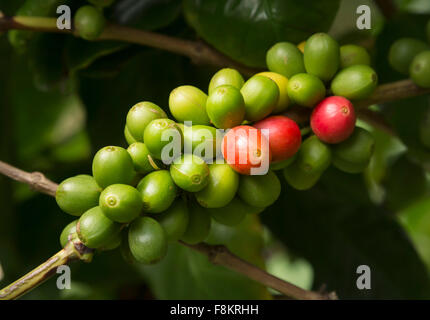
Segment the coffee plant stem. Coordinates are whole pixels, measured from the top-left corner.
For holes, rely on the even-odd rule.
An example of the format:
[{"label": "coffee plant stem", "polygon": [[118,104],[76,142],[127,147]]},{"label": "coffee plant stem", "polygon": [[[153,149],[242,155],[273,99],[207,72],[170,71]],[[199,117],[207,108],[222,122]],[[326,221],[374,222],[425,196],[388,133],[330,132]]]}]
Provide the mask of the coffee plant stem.
[{"label": "coffee plant stem", "polygon": [[[221,265],[244,275],[255,281],[272,288],[291,298],[307,300],[328,300],[337,299],[336,294],[332,293],[324,294],[302,289],[290,283],[273,276],[261,269],[239,258],[223,246],[216,246],[204,244],[190,245],[180,242],[184,245],[203,254],[207,255],[210,261],[215,264]],[[0,291],[0,299],[11,299],[16,298],[27,292],[38,285],[50,275],[56,267],[67,263],[71,260],[76,259],[87,261],[91,261],[91,256],[88,256],[88,248],[84,246],[80,241],[75,240],[68,243],[65,248],[25,276]],[[0,161],[0,173],[9,177],[14,180],[28,184],[35,190],[54,196],[58,185],[50,180],[40,173],[30,173],[12,166],[4,162]]]}]

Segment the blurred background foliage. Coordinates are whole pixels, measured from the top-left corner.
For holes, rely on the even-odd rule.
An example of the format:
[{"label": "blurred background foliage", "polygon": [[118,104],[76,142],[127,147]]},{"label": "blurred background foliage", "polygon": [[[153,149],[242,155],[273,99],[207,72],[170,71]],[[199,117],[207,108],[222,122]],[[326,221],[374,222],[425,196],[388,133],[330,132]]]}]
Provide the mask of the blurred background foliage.
[{"label": "blurred background foliage", "polygon": [[[371,107],[383,114],[397,133],[395,137],[361,122],[376,136],[376,150],[369,167],[363,175],[348,175],[331,168],[313,189],[299,193],[285,184],[281,198],[258,217],[248,217],[238,229],[215,224],[207,242],[226,245],[234,253],[280,277],[305,288],[335,290],[341,298],[430,298],[430,205],[429,188],[430,150],[420,143],[418,127],[423,116],[430,112],[429,95]],[[29,171],[41,171],[56,182],[73,175],[90,172],[92,157],[99,148],[108,145],[125,146],[123,131],[126,113],[131,106],[142,100],[152,101],[166,109],[170,90],[182,84],[194,85],[206,91],[209,80],[216,68],[208,66],[196,66],[187,58],[159,50],[116,42],[88,42],[66,35],[31,33],[15,49],[9,43],[12,34],[0,36],[0,159]],[[276,42],[283,40],[299,43],[315,32],[327,31],[343,43],[360,43],[368,48],[382,83],[401,79],[389,68],[386,56],[390,43],[402,36],[425,38],[424,26],[430,15],[429,0],[395,0],[397,14],[386,20],[373,1],[344,0],[312,1],[290,0],[117,0],[114,6],[104,11],[110,21],[188,39],[202,39],[227,55],[249,66],[264,67],[265,51]],[[23,299],[162,299],[225,298],[252,299],[269,298],[274,292],[222,267],[211,265],[205,257],[179,245],[170,245],[168,257],[157,265],[146,267],[126,264],[117,251],[98,254],[91,264],[72,264],[72,290],[58,291],[52,279]],[[32,192],[28,187],[0,177],[0,285],[5,286],[59,250],[59,232],[73,218],[61,212],[52,198]],[[372,29],[359,31],[355,26],[357,5],[368,4],[372,11]],[[356,267],[368,264],[372,271],[372,290],[357,290]],[[81,0],[48,0],[42,14],[54,16],[57,4],[69,4],[73,10],[87,2]],[[26,0],[0,0],[0,11],[13,16]]]}]

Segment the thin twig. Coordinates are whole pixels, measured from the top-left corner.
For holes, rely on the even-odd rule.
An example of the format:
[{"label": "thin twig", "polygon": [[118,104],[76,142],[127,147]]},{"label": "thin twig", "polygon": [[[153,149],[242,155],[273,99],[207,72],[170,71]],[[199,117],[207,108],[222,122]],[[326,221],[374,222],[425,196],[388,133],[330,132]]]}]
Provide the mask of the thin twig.
[{"label": "thin twig", "polygon": [[[302,289],[292,284],[275,277],[253,265],[237,257],[226,248],[222,246],[213,246],[205,244],[190,245],[180,242],[190,248],[200,252],[208,256],[211,262],[217,264],[222,265],[237,272],[241,273],[253,280],[279,291],[285,295],[295,299],[315,299],[319,300],[335,298],[335,294],[331,293],[326,295]],[[31,178],[35,173],[29,173],[0,161],[0,174],[4,174],[13,179],[21,182],[29,184],[36,190],[44,192],[54,197],[58,185],[45,177],[38,172],[38,176],[43,178],[35,181]],[[0,294],[4,291],[2,290]]]}]

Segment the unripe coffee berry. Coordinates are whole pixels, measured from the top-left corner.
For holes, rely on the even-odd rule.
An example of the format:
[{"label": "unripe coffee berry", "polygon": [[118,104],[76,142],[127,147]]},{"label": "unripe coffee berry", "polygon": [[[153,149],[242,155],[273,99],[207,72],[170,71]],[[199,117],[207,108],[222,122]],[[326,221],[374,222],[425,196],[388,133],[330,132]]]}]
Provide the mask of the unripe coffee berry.
[{"label": "unripe coffee berry", "polygon": [[430,49],[429,45],[422,41],[417,39],[411,38],[400,38],[394,42],[391,46],[389,51],[388,58],[390,64],[393,69],[403,74],[408,75],[410,66],[415,56],[421,52]]},{"label": "unripe coffee berry", "polygon": [[304,73],[300,73],[295,75],[288,80],[287,89],[288,95],[292,102],[298,104],[298,105],[312,108],[320,101],[325,97],[326,93],[326,89],[323,82],[317,77],[313,75]]},{"label": "unripe coffee berry", "polygon": [[350,101],[342,97],[336,96],[332,96],[325,99],[316,106],[311,115],[311,128],[317,137],[324,142],[329,143],[338,143],[344,141],[351,135],[355,128],[356,116],[353,106]]},{"label": "unripe coffee berry", "polygon": [[224,85],[230,85],[234,87],[239,90],[240,90],[244,83],[244,80],[242,76],[237,70],[229,68],[224,68],[220,70],[211,78],[209,85],[208,92],[210,96],[214,90],[218,87]]},{"label": "unripe coffee berry", "polygon": [[200,157],[206,161],[212,160],[220,152],[220,148],[222,140],[222,132],[217,131],[215,127],[200,125],[186,126],[179,124],[182,129],[183,134],[184,138],[184,153],[192,153]]},{"label": "unripe coffee berry", "polygon": [[159,170],[162,166],[162,162],[159,160],[152,157],[148,149],[144,143],[138,142],[130,144],[127,150],[131,157],[135,168],[136,172],[143,174],[146,174],[155,170]]},{"label": "unripe coffee berry", "polygon": [[74,26],[79,36],[86,40],[94,40],[98,38],[102,33],[106,23],[105,19],[102,12],[98,9],[91,5],[87,5],[78,9],[74,17]]},{"label": "unripe coffee berry", "polygon": [[186,230],[188,225],[189,217],[189,211],[187,205],[183,199],[177,200],[165,211],[156,216],[156,220],[160,223],[164,230],[169,241],[177,241],[182,237]]},{"label": "unripe coffee berry", "polygon": [[340,46],[340,64],[341,68],[345,68],[354,65],[370,65],[370,55],[364,47],[352,44],[347,45]]},{"label": "unripe coffee berry", "polygon": [[70,236],[75,233],[76,233],[76,226],[78,222],[78,220],[74,220],[66,226],[63,230],[60,235],[60,241],[61,247],[65,248],[64,247],[71,238]]},{"label": "unripe coffee berry", "polygon": [[288,42],[278,42],[268,50],[266,56],[266,62],[267,66],[270,71],[278,73],[284,76],[289,79],[291,77],[296,74],[305,72],[302,52],[293,44]]},{"label": "unripe coffee berry", "polygon": [[144,131],[148,124],[153,120],[158,119],[167,118],[167,114],[160,107],[153,103],[145,101],[146,102],[140,102],[134,105],[129,111],[127,115],[126,124],[128,130],[135,140],[139,142],[143,142],[143,137]]},{"label": "unripe coffee berry", "polygon": [[430,50],[424,51],[418,54],[413,60],[410,67],[410,76],[414,82],[416,84],[421,87],[426,88],[430,88]]},{"label": "unripe coffee berry", "polygon": [[[144,138],[145,144],[153,157],[163,161],[163,163],[168,164],[174,159],[178,157],[181,153],[183,142],[183,137],[182,132],[178,125],[173,120],[167,119],[157,119],[150,122],[145,129],[144,134]],[[172,148],[167,148],[168,144]]]},{"label": "unripe coffee berry", "polygon": [[169,100],[169,105],[170,111],[176,120],[180,122],[188,121],[192,121],[192,124],[197,125],[210,125],[210,120],[206,112],[206,101],[208,97],[204,92],[197,88],[193,86],[188,85],[184,85],[176,88],[170,93]]},{"label": "unripe coffee berry", "polygon": [[237,196],[225,206],[221,208],[217,208],[207,209],[207,211],[212,217],[215,220],[219,223],[229,226],[235,226],[242,222],[246,215],[260,210],[260,208],[255,208],[248,205],[241,200]]},{"label": "unripe coffee berry", "polygon": [[272,72],[261,72],[256,75],[260,75],[265,76],[271,79],[277,84],[279,91],[279,95],[278,102],[273,111],[271,112],[275,113],[279,113],[283,112],[288,108],[289,104],[289,99],[288,95],[287,90],[288,79],[284,76],[278,73]]},{"label": "unripe coffee berry", "polygon": [[275,202],[278,198],[280,194],[281,190],[281,185],[279,180],[275,173],[270,171],[265,175],[254,175],[246,176],[244,175],[240,177],[238,192],[239,197],[246,203],[251,206],[260,207],[260,208],[269,206]]},{"label": "unripe coffee berry", "polygon": [[211,223],[211,217],[209,213],[204,209],[194,202],[189,203],[189,219],[186,231],[181,238],[181,240],[189,244],[196,244],[205,240],[208,236],[210,231]]},{"label": "unripe coffee berry", "polygon": [[334,95],[342,96],[348,99],[353,100],[367,99],[374,91],[377,86],[378,80],[377,74],[371,67],[364,65],[353,65],[342,70],[336,75],[331,84],[331,89]]},{"label": "unripe coffee berry", "polygon": [[136,142],[138,141],[131,135],[131,134],[127,126],[125,126],[124,129],[124,136],[128,145],[130,145]]},{"label": "unripe coffee berry", "polygon": [[170,173],[173,180],[177,186],[186,191],[191,192],[196,192],[201,190],[207,186],[208,180],[209,170],[208,165],[204,161],[204,160],[192,154],[185,154],[173,162],[170,168]]}]

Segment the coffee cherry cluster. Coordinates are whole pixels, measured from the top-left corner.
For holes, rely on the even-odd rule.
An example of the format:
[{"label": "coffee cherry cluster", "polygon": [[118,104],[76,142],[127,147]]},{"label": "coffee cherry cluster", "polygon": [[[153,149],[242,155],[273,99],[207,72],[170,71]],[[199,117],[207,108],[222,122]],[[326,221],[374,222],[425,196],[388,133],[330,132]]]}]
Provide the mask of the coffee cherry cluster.
[{"label": "coffee cherry cluster", "polygon": [[[331,163],[342,171],[353,173],[363,172],[372,154],[374,142],[371,133],[355,126],[356,118],[352,101],[369,97],[377,83],[376,73],[368,66],[370,59],[365,49],[352,45],[341,47],[327,34],[319,33],[310,37],[304,46],[304,54],[297,46],[286,42],[278,43],[267,52],[267,63],[269,71],[256,74],[246,81],[238,71],[228,68],[218,71],[210,80],[208,94],[193,86],[186,85],[175,88],[170,94],[168,105],[172,120],[161,107],[149,101],[137,103],[128,111],[124,133],[129,148],[110,145],[99,150],[93,159],[92,176],[80,175],[66,179],[57,187],[56,200],[62,210],[79,218],[65,228],[59,238],[63,246],[70,240],[78,238],[88,247],[101,250],[110,250],[120,246],[125,258],[148,264],[157,262],[166,254],[169,241],[181,240],[192,245],[205,240],[209,233],[212,219],[222,224],[234,226],[240,223],[247,214],[257,214],[275,202],[281,193],[281,184],[275,170],[282,170],[286,180],[293,188],[304,190],[312,187]],[[309,124],[313,133],[302,142],[302,131],[296,122],[282,114],[292,105],[313,109]]]}]

